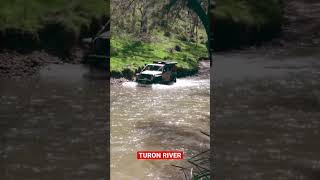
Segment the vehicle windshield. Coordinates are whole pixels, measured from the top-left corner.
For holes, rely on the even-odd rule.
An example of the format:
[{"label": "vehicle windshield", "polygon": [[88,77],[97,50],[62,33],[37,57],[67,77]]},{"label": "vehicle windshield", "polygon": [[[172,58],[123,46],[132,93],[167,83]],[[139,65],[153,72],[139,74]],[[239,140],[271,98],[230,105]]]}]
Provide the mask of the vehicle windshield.
[{"label": "vehicle windshield", "polygon": [[147,70],[152,71],[162,71],[163,67],[164,66],[154,65],[147,65],[144,69],[145,72]]}]

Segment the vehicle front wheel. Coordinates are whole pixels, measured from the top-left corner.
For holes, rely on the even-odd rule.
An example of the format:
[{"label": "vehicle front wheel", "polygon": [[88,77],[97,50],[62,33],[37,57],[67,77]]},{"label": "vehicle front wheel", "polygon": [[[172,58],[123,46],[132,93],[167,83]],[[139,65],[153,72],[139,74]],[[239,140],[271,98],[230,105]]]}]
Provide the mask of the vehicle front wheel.
[{"label": "vehicle front wheel", "polygon": [[161,77],[156,77],[155,79],[154,77],[153,83],[160,83],[161,81]]}]

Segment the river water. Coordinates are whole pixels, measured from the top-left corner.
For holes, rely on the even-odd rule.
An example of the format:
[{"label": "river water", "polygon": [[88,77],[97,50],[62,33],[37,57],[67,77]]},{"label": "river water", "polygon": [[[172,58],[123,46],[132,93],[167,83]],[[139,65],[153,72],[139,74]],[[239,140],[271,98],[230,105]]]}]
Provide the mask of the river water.
[{"label": "river water", "polygon": [[264,52],[246,51],[215,54],[216,85],[215,114],[216,119],[213,123],[215,138],[215,179],[232,179],[242,180],[261,179],[294,180],[316,180],[320,178],[320,146],[319,142],[320,114],[320,64],[319,60],[320,56],[319,49],[288,49],[275,53],[275,49]]},{"label": "river water", "polygon": [[163,161],[159,160],[155,161],[141,160],[136,160],[136,152],[142,150],[181,150],[185,152],[185,156],[189,157],[205,150],[209,149],[209,138],[201,133],[201,131],[209,133],[210,125],[210,86],[208,62],[202,62],[202,66],[208,70],[201,69],[199,75],[193,77],[177,79],[177,82],[171,85],[162,85],[158,84],[141,86],[133,82],[126,82],[120,85],[111,86],[111,179],[115,180],[117,179],[126,180],[183,179],[183,175],[178,168],[174,168],[172,165],[188,166],[185,161]]},{"label": "river water", "polygon": [[[108,174],[107,137],[109,127],[107,106],[108,102],[107,83],[104,72],[93,71],[86,67],[81,65],[61,64],[63,65],[51,65],[41,70],[40,74],[35,77],[16,79],[0,79],[0,177],[4,179],[48,180],[65,179],[102,179]],[[174,85],[157,85],[141,87],[132,82],[111,86],[111,138],[112,142],[111,151],[111,173],[112,179],[140,179],[178,179],[183,177],[182,171],[170,165],[184,165],[185,161],[136,161],[136,150],[184,150],[186,158],[209,148],[209,138],[200,132],[209,132],[209,72],[204,73],[202,68],[198,76],[179,79]],[[201,63],[208,69],[208,63]]]},{"label": "river water", "polygon": [[34,77],[18,79],[0,79],[0,179],[21,180],[52,180],[81,179],[85,180],[90,179],[102,179],[108,174],[106,164],[107,160],[106,145],[106,131],[108,126],[106,106],[108,99],[106,91],[106,81],[100,72],[94,72],[82,65],[76,65],[65,64],[61,65],[50,65],[42,70],[38,76]]}]

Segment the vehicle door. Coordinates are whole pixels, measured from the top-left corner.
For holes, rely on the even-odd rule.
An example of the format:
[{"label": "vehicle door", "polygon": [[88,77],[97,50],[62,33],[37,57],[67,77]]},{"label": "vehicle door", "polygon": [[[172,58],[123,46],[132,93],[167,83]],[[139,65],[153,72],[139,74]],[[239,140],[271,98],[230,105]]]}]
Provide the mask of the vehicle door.
[{"label": "vehicle door", "polygon": [[172,74],[170,67],[167,65],[165,65],[163,69],[162,78],[163,81],[167,81],[166,82],[171,80],[171,72]]}]

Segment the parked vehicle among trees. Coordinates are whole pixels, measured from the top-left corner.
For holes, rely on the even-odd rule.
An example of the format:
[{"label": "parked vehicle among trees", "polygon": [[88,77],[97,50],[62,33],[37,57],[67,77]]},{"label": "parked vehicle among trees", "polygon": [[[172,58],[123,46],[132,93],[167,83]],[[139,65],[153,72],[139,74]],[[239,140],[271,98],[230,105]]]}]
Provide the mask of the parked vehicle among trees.
[{"label": "parked vehicle among trees", "polygon": [[106,22],[108,23],[104,26],[102,28],[95,37],[91,38],[86,38],[82,40],[85,46],[87,46],[88,51],[85,54],[83,61],[86,64],[88,64],[99,67],[102,67],[108,71],[110,69],[110,65],[109,61],[110,57],[110,31],[109,22]]}]

